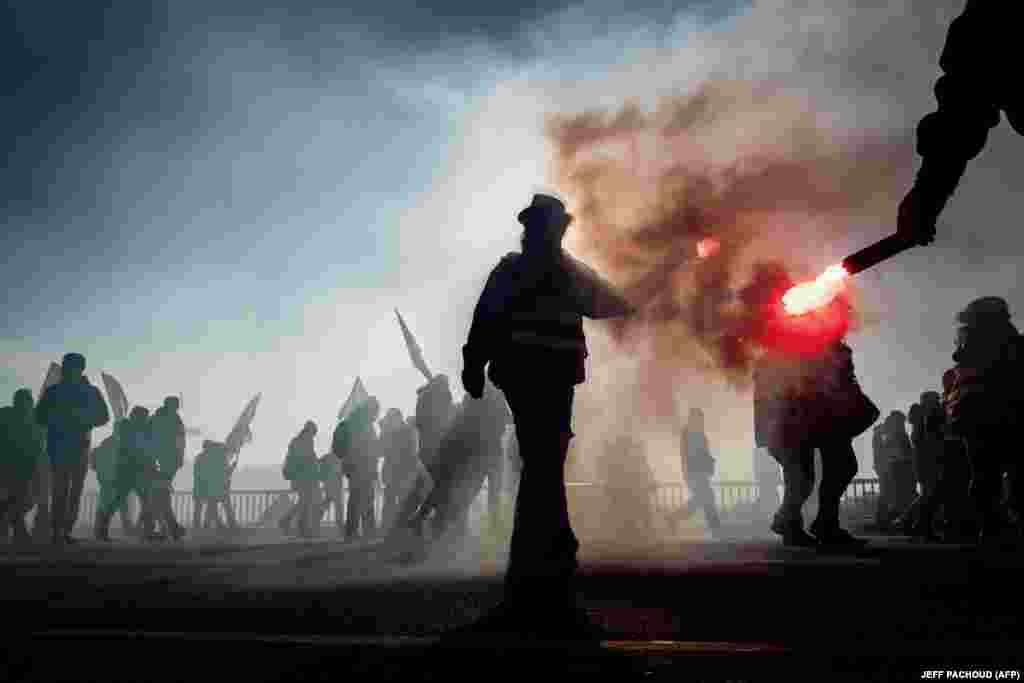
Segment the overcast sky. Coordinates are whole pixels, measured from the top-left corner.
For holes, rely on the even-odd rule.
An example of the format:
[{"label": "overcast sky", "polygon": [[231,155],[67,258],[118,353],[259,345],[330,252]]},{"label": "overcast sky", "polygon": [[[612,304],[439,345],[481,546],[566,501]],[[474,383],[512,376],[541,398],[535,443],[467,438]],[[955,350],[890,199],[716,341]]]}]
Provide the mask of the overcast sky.
[{"label": "overcast sky", "polygon": [[[264,392],[246,460],[279,462],[289,439],[308,418],[321,423],[320,448],[325,450],[335,417],[357,374],[385,405],[410,411],[421,378],[409,362],[392,310],[400,307],[433,368],[456,378],[472,305],[491,265],[518,242],[515,214],[537,189],[554,189],[544,117],[692,91],[710,76],[778,82],[806,89],[811,103],[847,129],[886,130],[911,160],[914,124],[932,106],[931,91],[945,29],[962,0],[683,2],[514,3],[492,10],[481,3],[437,2],[419,9],[386,0],[349,8],[293,2],[283,8],[256,1],[55,3],[9,2],[0,19],[0,158],[4,310],[0,339],[2,397],[23,385],[38,390],[49,362],[74,349],[86,354],[91,377],[107,370],[123,383],[130,401],[155,408],[167,394],[182,394],[185,420],[222,439],[251,394]],[[1001,125],[953,201],[938,245],[903,255],[858,280],[872,324],[851,338],[862,383],[885,410],[906,406],[950,365],[954,313],[977,295],[1005,295],[1018,310],[1024,303],[1015,272],[1020,253],[1021,143]],[[750,470],[749,398],[716,389],[710,405],[724,416],[710,434],[722,444],[722,476],[748,477]],[[856,234],[811,245],[811,266],[822,266],[894,228],[895,202]],[[667,459],[658,474],[676,476]]]}]

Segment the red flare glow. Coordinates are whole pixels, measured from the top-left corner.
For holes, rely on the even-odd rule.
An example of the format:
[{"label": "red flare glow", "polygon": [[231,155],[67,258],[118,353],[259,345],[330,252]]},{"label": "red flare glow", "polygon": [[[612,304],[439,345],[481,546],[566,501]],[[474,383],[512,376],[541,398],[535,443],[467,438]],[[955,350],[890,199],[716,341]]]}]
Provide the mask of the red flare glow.
[{"label": "red flare glow", "polygon": [[828,305],[844,290],[846,280],[850,275],[841,264],[836,264],[829,267],[819,276],[814,281],[801,283],[790,288],[781,299],[787,314],[793,316],[800,316]]},{"label": "red flare glow", "polygon": [[697,244],[697,254],[700,259],[705,259],[717,253],[720,248],[720,242],[713,237],[708,237],[700,240]]}]

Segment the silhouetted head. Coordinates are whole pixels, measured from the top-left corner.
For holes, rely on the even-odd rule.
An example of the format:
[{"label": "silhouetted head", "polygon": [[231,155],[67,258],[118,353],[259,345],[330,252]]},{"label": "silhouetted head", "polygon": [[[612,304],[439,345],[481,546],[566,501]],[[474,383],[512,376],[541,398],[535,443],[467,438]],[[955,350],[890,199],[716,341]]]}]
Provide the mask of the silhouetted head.
[{"label": "silhouetted head", "polygon": [[963,325],[973,326],[980,325],[1009,323],[1011,317],[1008,303],[1001,297],[990,296],[980,298],[973,301],[964,309],[957,314],[957,322]]},{"label": "silhouetted head", "polygon": [[135,422],[144,421],[149,418],[149,410],[142,406],[136,406],[132,408],[130,415],[130,419]]},{"label": "silhouetted head", "polygon": [[81,381],[86,365],[86,359],[82,354],[76,353],[68,353],[63,357],[61,366],[62,372],[62,380],[66,382],[76,382]]},{"label": "silhouetted head", "polygon": [[164,399],[163,406],[166,410],[173,412],[177,412],[180,407],[180,398],[173,396],[169,396]]},{"label": "silhouetted head", "polygon": [[556,197],[543,194],[535,194],[531,204],[518,214],[518,219],[524,228],[522,241],[524,252],[551,251],[559,249],[565,234],[574,217],[566,211],[564,203]]},{"label": "silhouetted head", "polygon": [[921,406],[933,406],[941,402],[940,393],[933,391],[926,391],[921,394],[920,399]]},{"label": "silhouetted head", "polygon": [[34,406],[32,391],[27,388],[20,388],[13,394],[12,404],[15,410],[20,413],[30,413]]},{"label": "silhouetted head", "polygon": [[301,435],[310,436],[315,436],[318,431],[317,425],[311,420],[305,423],[300,433]]},{"label": "silhouetted head", "polygon": [[886,419],[886,423],[890,425],[904,425],[906,421],[906,415],[901,411],[895,410],[890,413]]}]

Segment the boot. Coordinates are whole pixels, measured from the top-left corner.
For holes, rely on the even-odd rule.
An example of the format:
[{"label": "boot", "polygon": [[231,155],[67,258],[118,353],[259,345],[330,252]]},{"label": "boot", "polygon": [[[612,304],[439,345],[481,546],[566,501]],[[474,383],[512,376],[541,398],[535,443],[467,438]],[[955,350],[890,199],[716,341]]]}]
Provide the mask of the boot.
[{"label": "boot", "polygon": [[803,530],[801,521],[796,520],[787,522],[776,517],[771,526],[771,530],[782,537],[784,545],[788,547],[815,547],[819,544],[816,539]]},{"label": "boot", "polygon": [[103,542],[110,542],[111,540],[109,536],[109,526],[112,518],[112,514],[104,514],[102,511],[98,510],[96,515],[95,526],[95,532],[94,532],[96,540]]}]

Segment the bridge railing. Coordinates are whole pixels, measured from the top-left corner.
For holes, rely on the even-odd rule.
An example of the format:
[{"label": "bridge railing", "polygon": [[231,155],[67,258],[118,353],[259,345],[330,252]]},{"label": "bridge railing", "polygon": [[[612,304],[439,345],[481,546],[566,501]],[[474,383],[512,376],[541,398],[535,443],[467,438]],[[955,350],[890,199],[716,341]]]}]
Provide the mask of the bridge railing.
[{"label": "bridge railing", "polygon": [[[758,482],[734,480],[711,481],[720,514],[725,519],[754,517],[776,508],[782,496],[782,484],[762,497]],[[243,526],[257,526],[266,523],[267,513],[274,504],[285,507],[284,499],[291,503],[297,502],[297,493],[284,489],[262,489],[258,490],[235,490],[230,493],[230,501],[238,523]],[[861,516],[868,513],[877,497],[880,486],[876,478],[859,478],[852,481],[841,499],[842,511],[846,514]],[[657,514],[669,514],[684,507],[689,497],[688,490],[684,482],[659,482],[651,489],[650,502]],[[177,518],[185,525],[192,525],[194,500],[190,491],[175,491],[172,496],[172,507]],[[600,483],[569,482],[570,501],[588,499],[603,498],[604,485]],[[93,526],[99,496],[95,490],[83,493],[77,524],[84,526]],[[471,506],[470,516],[473,526],[477,528],[486,508],[487,485]],[[323,524],[334,525],[336,512],[332,504],[322,520]],[[377,514],[379,520],[383,501],[379,490],[374,497]],[[346,485],[342,491],[342,506],[347,502],[348,490]],[[120,515],[114,515],[113,527],[120,525]]]}]

